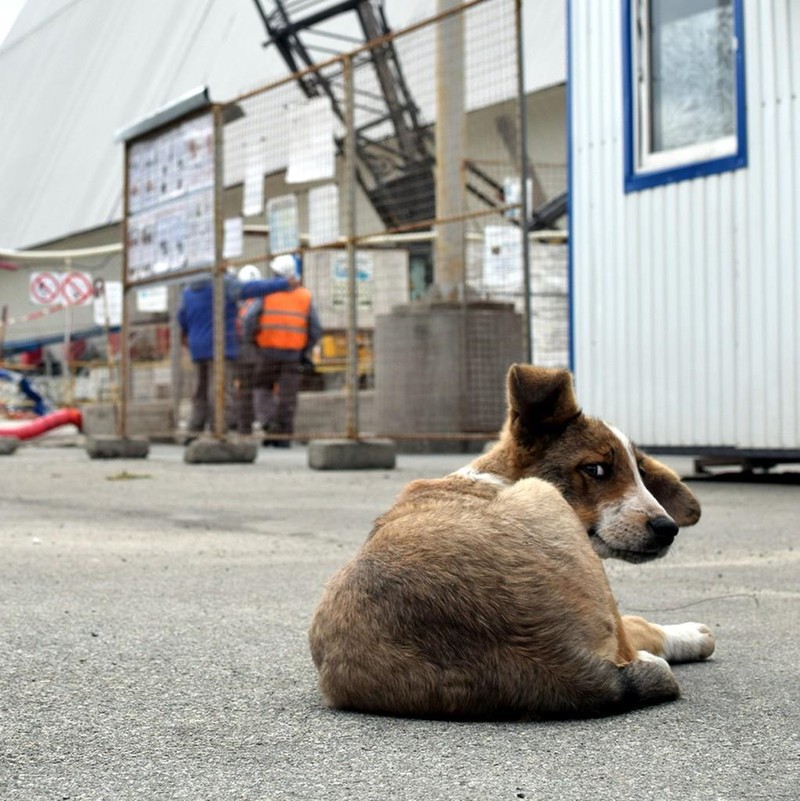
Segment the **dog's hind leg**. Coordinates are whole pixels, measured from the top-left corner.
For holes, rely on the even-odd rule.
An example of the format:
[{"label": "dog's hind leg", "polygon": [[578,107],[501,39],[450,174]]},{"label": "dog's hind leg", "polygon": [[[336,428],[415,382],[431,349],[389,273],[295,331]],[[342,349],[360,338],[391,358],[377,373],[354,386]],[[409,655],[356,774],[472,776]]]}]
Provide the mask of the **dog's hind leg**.
[{"label": "dog's hind leg", "polygon": [[715,644],[711,630],[703,624],[694,622],[672,625],[658,625],[636,616],[623,616],[622,621],[628,642],[636,651],[645,651],[673,663],[705,660],[714,652]]}]

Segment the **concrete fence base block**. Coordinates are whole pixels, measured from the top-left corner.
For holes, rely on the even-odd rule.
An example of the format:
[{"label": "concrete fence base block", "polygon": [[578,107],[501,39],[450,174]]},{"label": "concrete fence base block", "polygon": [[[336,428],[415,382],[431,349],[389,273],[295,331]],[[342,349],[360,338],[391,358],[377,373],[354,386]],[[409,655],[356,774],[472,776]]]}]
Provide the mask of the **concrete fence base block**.
[{"label": "concrete fence base block", "polygon": [[396,466],[396,448],[393,440],[372,440],[364,441],[341,439],[343,440],[312,440],[308,446],[308,466],[313,469],[324,470],[392,469]]},{"label": "concrete fence base block", "polygon": [[9,455],[14,453],[20,445],[20,441],[17,437],[0,436],[0,455]]},{"label": "concrete fence base block", "polygon": [[142,458],[148,457],[150,444],[148,439],[110,436],[95,436],[86,438],[85,449],[90,458],[95,459]]},{"label": "concrete fence base block", "polygon": [[184,454],[184,461],[188,463],[255,463],[258,451],[258,445],[254,442],[230,442],[212,439],[201,438],[193,441],[186,448]]}]

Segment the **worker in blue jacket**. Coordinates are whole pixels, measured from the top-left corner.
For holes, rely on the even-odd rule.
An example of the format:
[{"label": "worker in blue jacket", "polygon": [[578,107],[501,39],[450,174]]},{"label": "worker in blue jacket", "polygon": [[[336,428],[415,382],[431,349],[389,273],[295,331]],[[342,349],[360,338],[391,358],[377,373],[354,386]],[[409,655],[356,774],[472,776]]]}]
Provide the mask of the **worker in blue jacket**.
[{"label": "worker in blue jacket", "polygon": [[[196,382],[188,428],[189,433],[188,442],[195,438],[206,428],[213,429],[214,409],[213,345],[214,337],[213,310],[213,282],[209,277],[192,283],[184,289],[178,319],[184,343],[188,345],[192,360],[195,366]],[[274,292],[287,291],[297,285],[297,278],[276,278],[265,280],[240,281],[234,275],[226,274],[224,278],[225,298],[225,402],[226,428],[235,428],[236,410],[233,403],[232,390],[233,365],[237,357],[239,345],[236,323],[239,302],[251,298],[260,297]]]}]

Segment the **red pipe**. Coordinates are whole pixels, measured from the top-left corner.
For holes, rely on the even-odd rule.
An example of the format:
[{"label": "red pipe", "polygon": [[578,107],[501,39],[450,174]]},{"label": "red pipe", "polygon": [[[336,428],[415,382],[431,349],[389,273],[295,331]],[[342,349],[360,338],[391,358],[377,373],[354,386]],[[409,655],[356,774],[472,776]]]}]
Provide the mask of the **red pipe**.
[{"label": "red pipe", "polygon": [[0,436],[12,437],[23,440],[36,437],[52,429],[64,425],[71,424],[76,425],[80,431],[82,427],[82,415],[80,409],[70,408],[64,408],[20,424],[9,427],[0,426]]}]

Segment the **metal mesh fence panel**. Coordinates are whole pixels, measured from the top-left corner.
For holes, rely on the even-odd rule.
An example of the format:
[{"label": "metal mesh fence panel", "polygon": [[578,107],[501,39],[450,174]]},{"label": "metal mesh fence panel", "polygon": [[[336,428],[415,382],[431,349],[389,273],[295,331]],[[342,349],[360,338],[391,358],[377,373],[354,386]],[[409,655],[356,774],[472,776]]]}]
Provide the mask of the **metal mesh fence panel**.
[{"label": "metal mesh fence panel", "polygon": [[[524,161],[518,0],[473,0],[394,32],[377,4],[366,2],[346,6],[361,22],[365,41],[345,40],[347,50],[274,82],[217,105],[209,103],[126,139],[124,298],[127,318],[118,341],[100,333],[89,345],[99,344],[97,354],[58,358],[65,375],[40,380],[53,403],[96,401],[122,404],[109,427],[124,422],[127,433],[182,436],[197,428],[198,380],[208,381],[204,431],[272,439],[384,435],[400,440],[475,440],[495,434],[505,408],[504,378],[508,364],[525,358],[530,341],[536,363],[566,366],[569,358],[565,245],[553,232],[523,238],[522,214],[565,189],[565,166]],[[256,371],[261,352],[244,320],[247,308],[263,308],[263,298],[208,303],[209,347],[200,361],[228,361],[221,393],[212,374],[202,375],[180,319],[186,299],[198,285],[223,287],[242,279],[273,279],[272,262],[279,257],[295,257],[322,332],[287,382],[298,389],[290,426],[275,421],[282,393],[281,382]],[[305,15],[337,6],[311,0],[289,8]],[[237,340],[235,358],[228,349],[229,338]],[[211,117],[215,122],[213,142],[207,136]]]},{"label": "metal mesh fence panel", "polygon": [[[219,189],[215,197],[216,262],[203,273],[167,281],[170,330],[160,378],[179,430],[190,428],[197,369],[181,347],[177,314],[188,285],[204,277],[274,278],[279,261],[293,258],[319,324],[320,337],[304,349],[296,371],[280,380],[260,368],[270,347],[259,335],[271,314],[270,304],[260,297],[238,304],[236,333],[240,352],[231,365],[231,392],[211,399],[227,408],[224,429],[277,441],[320,437],[382,435],[405,441],[478,440],[496,434],[505,413],[505,374],[510,363],[525,359],[530,336],[541,364],[567,363],[566,268],[563,245],[523,235],[523,214],[564,184],[563,165],[540,165],[533,171],[524,156],[520,73],[520,4],[514,0],[472,0],[396,33],[368,2],[358,11],[368,42],[217,106],[220,124],[215,166]],[[148,395],[142,376],[132,376],[128,390],[130,400]],[[284,384],[294,396],[290,413],[280,411]],[[216,307],[213,338],[220,347],[222,310]],[[153,222],[154,248],[166,223],[157,215]],[[128,354],[136,350],[132,328],[122,334]],[[158,277],[138,274],[138,285],[159,284]],[[531,316],[530,292],[537,298]]]},{"label": "metal mesh fence panel", "polygon": [[239,117],[224,128],[225,225],[241,226],[241,251],[226,254],[233,265],[256,264],[267,277],[274,257],[294,253],[302,259],[303,284],[310,290],[323,332],[304,369],[293,434],[298,437],[385,433],[396,438],[453,437],[496,433],[505,409],[503,379],[508,363],[523,358],[524,342],[520,168],[522,155],[519,118],[519,9],[514,0],[472,2],[394,34],[386,27],[364,46],[236,99],[227,106]]},{"label": "metal mesh fence panel", "polygon": [[374,215],[359,225],[364,241],[386,240],[384,246],[407,250],[414,299],[379,318],[376,328],[375,375],[376,424],[378,433],[400,439],[457,439],[496,433],[504,415],[504,376],[509,363],[523,358],[523,320],[519,306],[523,258],[518,190],[521,160],[517,43],[519,34],[514,2],[493,1],[467,6],[393,39],[394,63],[402,74],[410,105],[405,121],[413,147],[406,156],[399,134],[387,140],[395,146],[388,179],[379,188],[384,211],[377,220]]}]

